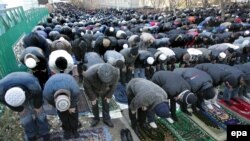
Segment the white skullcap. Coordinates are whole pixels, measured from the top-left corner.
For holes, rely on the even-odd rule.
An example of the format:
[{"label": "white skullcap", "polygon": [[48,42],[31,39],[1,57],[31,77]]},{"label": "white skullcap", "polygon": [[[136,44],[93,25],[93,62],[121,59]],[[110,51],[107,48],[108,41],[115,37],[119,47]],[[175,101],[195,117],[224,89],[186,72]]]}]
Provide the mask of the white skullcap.
[{"label": "white skullcap", "polygon": [[5,100],[7,104],[13,107],[17,107],[23,104],[26,98],[25,95],[25,93],[21,88],[17,87],[13,87],[9,89],[8,89],[6,93],[5,94]]},{"label": "white skullcap", "polygon": [[245,35],[249,35],[250,33],[249,29],[248,31],[247,29],[244,33]]},{"label": "white skullcap", "polygon": [[154,62],[154,58],[152,57],[148,57],[147,59],[147,63],[150,65],[152,65]]},{"label": "white skullcap", "polygon": [[229,31],[228,27],[226,30],[225,28],[225,32],[228,32]]},{"label": "white skullcap", "polygon": [[128,48],[128,44],[123,44],[123,48]]},{"label": "white skullcap", "polygon": [[112,32],[114,32],[114,28],[112,27],[110,27],[109,31]]},{"label": "white skullcap", "polygon": [[161,54],[159,57],[159,58],[161,61],[165,61],[167,58],[168,57],[164,54]]},{"label": "white skullcap", "polygon": [[37,63],[35,59],[33,58],[29,58],[25,59],[25,62],[24,62],[27,67],[31,69],[36,67],[37,65]]},{"label": "white skullcap", "polygon": [[56,97],[55,101],[56,109],[60,111],[61,112],[63,112],[69,109],[70,107],[70,100],[68,96],[64,95],[60,95]]},{"label": "white skullcap", "polygon": [[224,52],[221,52],[219,55],[220,58],[225,59],[226,55]]}]

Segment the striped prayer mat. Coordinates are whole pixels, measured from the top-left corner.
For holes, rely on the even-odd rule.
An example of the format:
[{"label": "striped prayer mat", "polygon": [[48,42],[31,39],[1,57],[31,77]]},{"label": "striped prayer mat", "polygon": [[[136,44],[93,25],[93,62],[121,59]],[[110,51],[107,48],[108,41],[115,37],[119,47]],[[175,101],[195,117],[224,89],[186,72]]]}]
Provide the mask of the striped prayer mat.
[{"label": "striped prayer mat", "polygon": [[232,105],[230,106],[227,105],[224,101],[225,100],[220,99],[219,102],[221,106],[224,106],[222,107],[230,111],[234,114],[240,118],[241,118],[247,122],[250,123],[250,104],[249,104],[246,102],[238,98],[236,99],[241,103],[234,102],[236,101],[230,100],[230,101]]},{"label": "striped prayer mat", "polygon": [[214,141],[216,140],[198,125],[189,118],[187,116],[189,115],[186,115],[180,111],[179,111],[176,113],[179,120],[177,121],[179,122],[174,122],[173,124],[169,123],[166,119],[161,119],[161,118],[157,120],[157,125],[161,127],[164,131],[168,132],[170,131],[173,136],[179,141],[190,141],[188,140],[197,141]]}]

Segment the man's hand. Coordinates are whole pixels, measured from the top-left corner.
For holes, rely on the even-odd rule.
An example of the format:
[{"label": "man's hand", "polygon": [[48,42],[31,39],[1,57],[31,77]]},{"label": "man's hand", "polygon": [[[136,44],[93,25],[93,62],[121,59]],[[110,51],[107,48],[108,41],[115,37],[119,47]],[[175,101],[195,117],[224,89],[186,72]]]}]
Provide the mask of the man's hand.
[{"label": "man's hand", "polygon": [[110,98],[105,97],[106,102],[109,103],[110,102]]},{"label": "man's hand", "polygon": [[91,102],[92,105],[96,105],[97,100],[96,99],[92,101]]},{"label": "man's hand", "polygon": [[42,107],[39,108],[37,109],[38,108],[34,108],[35,111],[38,116],[42,111]]},{"label": "man's hand", "polygon": [[75,113],[76,112],[76,108],[71,108],[68,110],[70,114]]},{"label": "man's hand", "polygon": [[142,107],[142,110],[145,111],[147,110],[147,107]]}]

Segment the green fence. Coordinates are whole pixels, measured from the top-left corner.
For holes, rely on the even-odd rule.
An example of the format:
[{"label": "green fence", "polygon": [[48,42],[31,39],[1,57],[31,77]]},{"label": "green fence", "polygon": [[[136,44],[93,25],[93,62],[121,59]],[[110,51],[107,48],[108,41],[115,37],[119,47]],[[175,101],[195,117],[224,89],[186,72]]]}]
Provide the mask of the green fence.
[{"label": "green fence", "polygon": [[0,10],[0,78],[4,77],[6,75],[11,72],[17,71],[21,71],[26,70],[26,67],[25,67],[19,63],[18,59],[17,59],[21,52],[23,48],[22,43],[22,38],[23,38],[25,34],[30,33],[34,27],[35,26],[41,21],[44,21],[48,15],[48,11],[47,8],[37,8],[24,11],[22,7],[15,7],[17,8],[6,9],[4,10]]}]

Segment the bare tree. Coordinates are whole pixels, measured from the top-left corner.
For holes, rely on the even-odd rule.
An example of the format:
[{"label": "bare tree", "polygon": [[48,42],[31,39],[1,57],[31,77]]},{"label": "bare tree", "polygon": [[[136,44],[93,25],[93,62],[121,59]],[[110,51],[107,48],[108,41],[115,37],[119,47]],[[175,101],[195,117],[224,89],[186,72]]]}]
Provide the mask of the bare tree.
[{"label": "bare tree", "polygon": [[202,3],[204,8],[208,7],[208,0],[202,0]]},{"label": "bare tree", "polygon": [[151,3],[153,7],[158,9],[162,7],[166,4],[166,0],[150,0]]},{"label": "bare tree", "polygon": [[221,12],[221,17],[223,21],[225,17],[225,6],[226,0],[220,0],[220,4]]}]

